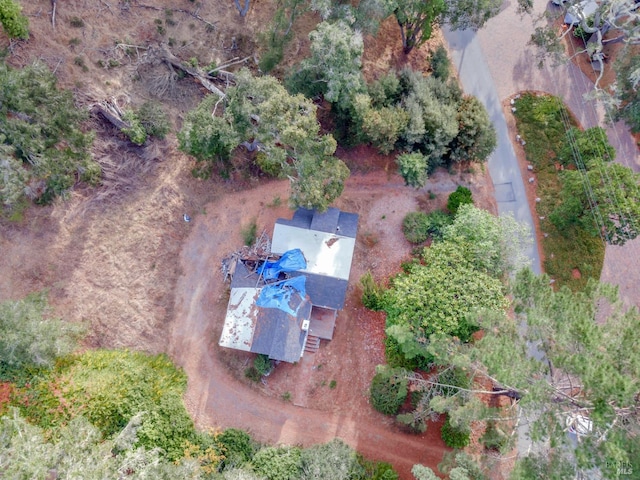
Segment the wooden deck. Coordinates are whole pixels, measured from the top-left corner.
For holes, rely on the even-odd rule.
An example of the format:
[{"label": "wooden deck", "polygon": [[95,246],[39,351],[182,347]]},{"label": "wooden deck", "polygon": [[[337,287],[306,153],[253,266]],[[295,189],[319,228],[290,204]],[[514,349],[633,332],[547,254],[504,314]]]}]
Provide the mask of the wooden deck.
[{"label": "wooden deck", "polygon": [[310,319],[309,334],[325,340],[331,340],[333,335],[336,320],[337,312],[336,310],[313,306],[311,312]]}]

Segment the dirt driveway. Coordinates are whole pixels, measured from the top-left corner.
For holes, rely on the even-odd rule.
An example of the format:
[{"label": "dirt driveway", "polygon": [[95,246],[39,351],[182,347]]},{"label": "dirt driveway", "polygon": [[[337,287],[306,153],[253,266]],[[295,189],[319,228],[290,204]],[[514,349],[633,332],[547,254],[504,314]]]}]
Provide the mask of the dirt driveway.
[{"label": "dirt driveway", "polygon": [[[186,371],[190,380],[185,402],[200,427],[234,427],[249,430],[257,440],[275,443],[309,445],[339,437],[368,457],[391,462],[404,478],[409,478],[412,465],[419,463],[435,467],[446,450],[439,436],[439,424],[432,425],[424,435],[404,434],[384,416],[374,411],[368,403],[368,387],[377,365],[384,362],[384,317],[361,307],[357,285],[360,275],[369,270],[379,279],[387,278],[410,253],[412,247],[402,236],[401,225],[403,215],[431,202],[431,209],[443,204],[448,194],[459,184],[469,185],[478,199],[490,205],[491,192],[487,192],[485,175],[450,175],[442,171],[421,191],[406,187],[397,175],[387,175],[383,170],[365,174],[353,174],[337,207],[360,214],[358,237],[345,310],[339,314],[334,339],[323,343],[316,354],[306,356],[297,365],[281,364],[263,383],[253,384],[242,376],[253,355],[220,348],[217,344],[228,302],[228,285],[223,284],[220,266],[221,259],[242,245],[241,229],[256,219],[259,231],[265,229],[270,235],[276,218],[292,216],[286,205],[287,182],[272,182],[251,190],[228,195],[206,206],[205,212],[192,221],[192,231],[185,240],[180,259],[182,273],[176,285],[175,319],[171,328],[170,351],[172,356]],[[428,189],[436,195],[429,200]]]}]

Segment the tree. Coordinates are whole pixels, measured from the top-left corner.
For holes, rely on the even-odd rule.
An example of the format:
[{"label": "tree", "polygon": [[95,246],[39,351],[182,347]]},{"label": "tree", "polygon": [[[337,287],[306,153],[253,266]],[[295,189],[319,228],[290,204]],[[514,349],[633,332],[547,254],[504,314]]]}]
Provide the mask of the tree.
[{"label": "tree", "polygon": [[462,30],[467,29],[478,30],[483,27],[488,20],[499,13],[502,3],[500,0],[451,0],[447,2],[446,19],[453,30]]},{"label": "tree", "polygon": [[28,39],[29,35],[28,24],[28,18],[21,13],[21,6],[16,0],[0,0],[0,21],[6,34],[11,38]]},{"label": "tree", "polygon": [[455,216],[462,205],[473,204],[472,192],[468,188],[459,185],[454,192],[449,195],[447,203],[447,209],[451,214]]},{"label": "tree", "polygon": [[353,107],[357,121],[360,125],[361,133],[365,140],[370,142],[379,149],[381,153],[386,154],[390,153],[394,148],[401,134],[406,127],[408,120],[408,114],[399,106],[384,106],[376,108],[372,107],[371,102],[371,96],[364,94],[358,94],[354,100]]},{"label": "tree", "polygon": [[457,112],[458,128],[458,133],[449,146],[448,160],[450,163],[479,162],[485,162],[494,150],[497,144],[496,133],[486,110],[477,98],[472,96],[464,96],[459,104]]},{"label": "tree", "polygon": [[31,294],[20,301],[7,301],[0,304],[0,364],[14,371],[32,366],[52,367],[56,358],[67,354],[75,349],[83,329],[78,325],[74,325],[52,317],[44,294]]},{"label": "tree", "polygon": [[446,5],[444,0],[431,0],[427,1],[417,0],[398,0],[393,12],[400,27],[403,49],[405,54],[409,54],[413,48],[421,46],[431,37],[433,26],[437,23],[441,16],[446,10]]},{"label": "tree", "polygon": [[453,223],[443,228],[443,240],[469,249],[475,268],[497,278],[502,278],[505,274],[514,273],[529,265],[530,261],[524,252],[531,247],[532,241],[530,232],[526,225],[519,223],[510,215],[495,216],[485,210],[476,207],[472,204],[464,204],[459,207]]},{"label": "tree", "polygon": [[566,170],[561,173],[562,189],[561,193],[562,203],[552,212],[550,219],[559,229],[578,223],[595,235],[602,235],[608,244],[623,245],[626,241],[636,238],[640,232],[640,176],[629,168],[616,163],[605,163],[601,160],[592,160],[587,171],[573,170]]},{"label": "tree", "polygon": [[364,473],[363,467],[359,464],[356,452],[350,447],[339,439],[334,439],[328,443],[315,446],[302,450],[301,457],[301,473],[298,479],[304,480],[347,479],[362,478]]},{"label": "tree", "polygon": [[181,462],[177,464],[163,460],[158,450],[148,450],[134,447],[136,431],[140,424],[139,418],[135,418],[112,440],[104,440],[99,431],[82,417],[78,417],[72,420],[65,426],[56,431],[55,442],[43,430],[26,422],[15,409],[0,419],[0,468],[6,478],[49,478],[54,471],[56,478],[82,478],[88,480],[99,480],[107,478],[158,479],[190,479],[195,480],[201,478],[198,466],[195,462]]},{"label": "tree", "polygon": [[300,478],[301,456],[301,449],[297,447],[290,447],[286,446],[276,447],[267,446],[258,451],[255,455],[252,462],[256,473],[270,480],[294,480]]},{"label": "tree", "polygon": [[0,125],[2,145],[0,164],[0,202],[9,207],[22,197],[26,196],[40,203],[48,203],[56,196],[62,194],[72,187],[78,179],[90,183],[97,183],[101,173],[100,166],[91,159],[89,149],[93,140],[93,133],[83,133],[81,125],[87,118],[87,112],[75,107],[71,92],[59,90],[56,85],[57,80],[47,67],[39,63],[17,70],[11,69],[3,61],[0,65]]},{"label": "tree", "polygon": [[499,13],[502,2],[498,0],[457,0],[445,2],[441,0],[422,1],[418,0],[395,0],[395,8],[393,12],[401,29],[402,43],[405,54],[409,54],[413,48],[420,46],[430,38],[433,26],[439,23],[448,23],[452,29],[479,29],[485,24],[487,20]]},{"label": "tree", "polygon": [[[519,392],[519,404],[523,414],[530,422],[531,439],[545,452],[545,445],[554,445],[552,458],[585,470],[598,467],[607,478],[616,478],[616,465],[627,464],[640,467],[637,456],[639,427],[637,398],[640,391],[640,354],[634,346],[640,319],[637,309],[624,309],[614,287],[590,281],[584,291],[575,294],[565,287],[554,292],[547,276],[536,276],[528,269],[518,274],[513,289],[516,309],[527,328],[518,329],[518,323],[503,316],[480,316],[479,321],[485,332],[484,338],[465,354],[479,365],[501,386]],[[567,427],[574,428],[573,441],[567,433]],[[530,355],[531,345],[535,345],[536,355]]]},{"label": "tree", "polygon": [[[299,94],[291,96],[273,76],[254,77],[246,69],[236,74],[236,85],[228,88],[224,98],[207,97],[196,110],[188,115],[183,128],[179,134],[180,148],[204,161],[215,160],[224,162],[238,146],[243,145],[251,151],[258,151],[256,161],[265,171],[290,178],[292,187],[290,202],[294,208],[300,206],[325,210],[342,192],[344,181],[349,175],[348,169],[342,161],[333,156],[337,144],[331,135],[322,135],[316,116],[316,105]],[[218,106],[222,112],[216,116]]]},{"label": "tree", "polygon": [[311,56],[302,61],[296,71],[289,79],[287,84],[293,92],[302,92],[308,95],[315,92],[309,89],[311,83],[314,89],[321,85],[319,92],[323,94],[325,99],[341,110],[350,110],[355,95],[365,92],[366,88],[361,69],[361,61],[364,45],[361,33],[352,29],[343,19],[333,22],[323,21],[309,35],[311,42]]},{"label": "tree", "polygon": [[[640,107],[638,103],[638,80],[640,76],[640,64],[637,60],[637,46],[640,42],[640,12],[634,0],[605,0],[597,2],[598,8],[592,16],[586,17],[579,6],[581,0],[570,0],[563,3],[563,10],[557,16],[564,15],[569,8],[573,15],[579,20],[578,27],[590,37],[587,47],[579,53],[588,53],[592,61],[599,63],[600,76],[596,79],[593,96],[603,101],[608,110],[616,117],[626,119],[632,129],[637,129],[637,120]],[[541,66],[550,56],[554,62],[567,62],[565,49],[561,41],[564,36],[574,32],[574,26],[570,26],[560,36],[545,14],[538,19],[539,24],[532,35],[530,44],[539,47],[538,57]],[[601,88],[600,83],[606,69],[605,58],[602,52],[605,44],[616,41],[625,41],[625,47],[618,52],[618,60],[614,67],[616,71],[616,85],[612,90]],[[531,13],[532,2],[525,0],[519,0],[521,11]],[[604,34],[607,30],[616,32],[618,37],[604,40]]]},{"label": "tree", "polygon": [[634,134],[640,132],[640,56],[636,55],[625,55],[626,51],[623,50],[623,54],[619,55],[615,62],[616,76],[616,96],[618,101],[617,118],[625,120]]},{"label": "tree", "polygon": [[404,357],[409,360],[417,357],[430,358],[427,348],[432,334],[443,334],[457,337],[467,342],[476,328],[473,318],[473,313],[478,310],[503,311],[507,304],[504,296],[503,287],[500,281],[475,268],[469,248],[449,242],[435,242],[431,247],[424,249],[421,262],[407,265],[404,272],[391,279],[390,287],[386,294],[384,309],[387,313],[387,335],[397,342]]}]

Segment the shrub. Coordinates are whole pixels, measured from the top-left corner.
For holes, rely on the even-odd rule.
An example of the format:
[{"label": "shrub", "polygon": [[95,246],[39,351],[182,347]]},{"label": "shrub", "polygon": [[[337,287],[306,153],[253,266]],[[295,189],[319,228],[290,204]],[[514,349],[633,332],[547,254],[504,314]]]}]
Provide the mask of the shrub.
[{"label": "shrub", "polygon": [[339,439],[335,439],[325,444],[313,446],[302,451],[301,454],[301,473],[298,479],[303,480],[346,479],[354,479],[361,478],[364,473],[364,469],[360,464],[356,453],[352,448]]},{"label": "shrub", "polygon": [[365,459],[362,455],[358,454],[358,460],[360,464],[364,469],[364,476],[359,478],[374,480],[398,480],[400,475],[394,470],[392,465],[386,462],[378,462]]},{"label": "shrub", "polygon": [[224,458],[222,465],[223,469],[237,466],[249,462],[252,458],[255,452],[255,446],[249,434],[241,430],[230,428],[215,437]]},{"label": "shrub", "polygon": [[161,105],[155,102],[144,102],[137,112],[137,116],[141,124],[148,135],[153,136],[163,140],[170,129],[169,119],[165,111],[163,110]]},{"label": "shrub", "polygon": [[247,246],[251,246],[255,243],[256,239],[257,231],[257,224],[255,218],[247,225],[241,228],[241,232],[244,243]]},{"label": "shrub", "polygon": [[257,452],[254,456],[252,462],[255,471],[269,480],[296,480],[300,478],[301,456],[301,450],[296,447],[265,447]]},{"label": "shrub", "polygon": [[435,211],[428,214],[421,212],[412,212],[406,215],[403,221],[403,231],[407,240],[412,243],[419,244],[424,242],[430,237],[437,239],[442,239],[444,228],[452,223],[453,219],[450,215],[440,211]]},{"label": "shrub", "polygon": [[469,445],[470,439],[470,431],[466,430],[462,430],[452,426],[447,418],[441,429],[441,437],[444,442],[448,447],[461,449]]},{"label": "shrub", "polygon": [[432,73],[435,78],[440,79],[444,81],[448,80],[450,72],[450,64],[451,64],[446,48],[441,45],[431,54],[430,60]]},{"label": "shrub", "polygon": [[418,211],[416,212],[411,212],[406,215],[403,220],[403,232],[407,240],[412,243],[417,244],[425,242],[429,235],[429,230],[430,222],[427,214],[423,212]]},{"label": "shrub", "polygon": [[374,311],[381,311],[384,307],[384,289],[376,283],[370,271],[368,271],[361,277],[360,282],[363,290],[362,297],[362,303],[367,308]]},{"label": "shrub", "polygon": [[395,415],[403,404],[407,395],[407,389],[408,383],[402,374],[403,370],[386,367],[382,368],[379,367],[379,371],[372,379],[370,390],[370,397],[372,405],[376,410],[384,414],[391,415]]},{"label": "shrub", "polygon": [[417,188],[423,187],[428,177],[427,172],[429,168],[429,158],[421,153],[406,153],[400,155],[396,158],[396,162],[398,165],[400,175],[404,178],[406,186],[411,186]]},{"label": "shrub", "polygon": [[65,357],[57,362],[55,368],[48,376],[17,395],[14,402],[32,422],[46,428],[66,423],[72,418],[81,414],[100,430],[105,437],[110,437],[121,431],[136,414],[143,412],[142,425],[138,431],[138,444],[148,449],[160,448],[170,460],[175,460],[183,456],[183,443],[196,441],[195,427],[182,402],[182,396],[186,388],[186,376],[164,355],[151,356],[139,352],[96,350],[86,352],[81,355]]},{"label": "shrub", "polygon": [[270,374],[273,368],[272,362],[267,355],[260,354],[255,357],[253,364],[260,376],[265,376]]},{"label": "shrub", "polygon": [[29,37],[28,24],[28,18],[21,13],[21,6],[14,0],[0,0],[0,21],[6,34],[11,38],[17,38],[26,39]]},{"label": "shrub", "polygon": [[458,186],[456,190],[450,194],[448,200],[447,204],[447,208],[451,214],[455,216],[461,204],[473,204],[472,193],[468,188],[462,186]]}]

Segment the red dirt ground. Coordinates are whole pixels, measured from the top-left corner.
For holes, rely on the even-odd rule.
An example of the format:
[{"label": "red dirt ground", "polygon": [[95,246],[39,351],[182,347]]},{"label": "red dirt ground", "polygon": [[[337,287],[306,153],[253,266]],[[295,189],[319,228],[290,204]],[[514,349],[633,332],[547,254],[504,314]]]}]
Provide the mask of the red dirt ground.
[{"label": "red dirt ground", "polygon": [[[276,197],[285,203],[287,192],[287,182],[271,182],[250,190],[228,195],[206,206],[206,215],[198,215],[184,244],[181,256],[181,276],[176,287],[175,319],[171,332],[170,354],[187,372],[189,379],[187,398],[188,408],[201,427],[234,427],[246,429],[261,441],[308,445],[339,437],[369,457],[390,462],[401,472],[403,478],[411,478],[410,467],[418,462],[435,468],[446,448],[440,439],[439,425],[431,425],[424,435],[405,434],[386,417],[374,411],[368,402],[368,387],[377,365],[384,362],[384,316],[364,309],[359,300],[358,278],[369,269],[381,281],[398,270],[401,260],[409,257],[412,247],[404,238],[400,225],[405,214],[418,208],[418,203],[432,202],[432,208],[442,205],[458,183],[470,186],[476,200],[492,209],[491,192],[486,188],[487,178],[484,174],[450,176],[447,172],[438,172],[425,188],[417,191],[407,188],[396,174],[379,169],[388,159],[362,148],[346,155],[365,160],[378,159],[378,169],[370,173],[352,175],[336,207],[361,214],[358,237],[345,310],[339,314],[333,341],[323,342],[317,354],[305,356],[298,365],[280,364],[263,384],[253,384],[242,376],[253,355],[221,348],[217,346],[228,299],[228,286],[222,283],[220,260],[242,244],[240,229],[256,218],[259,231],[263,229],[270,233],[277,217],[290,217],[291,212],[284,206],[273,207]],[[437,194],[436,199],[428,200],[427,189]]]}]

